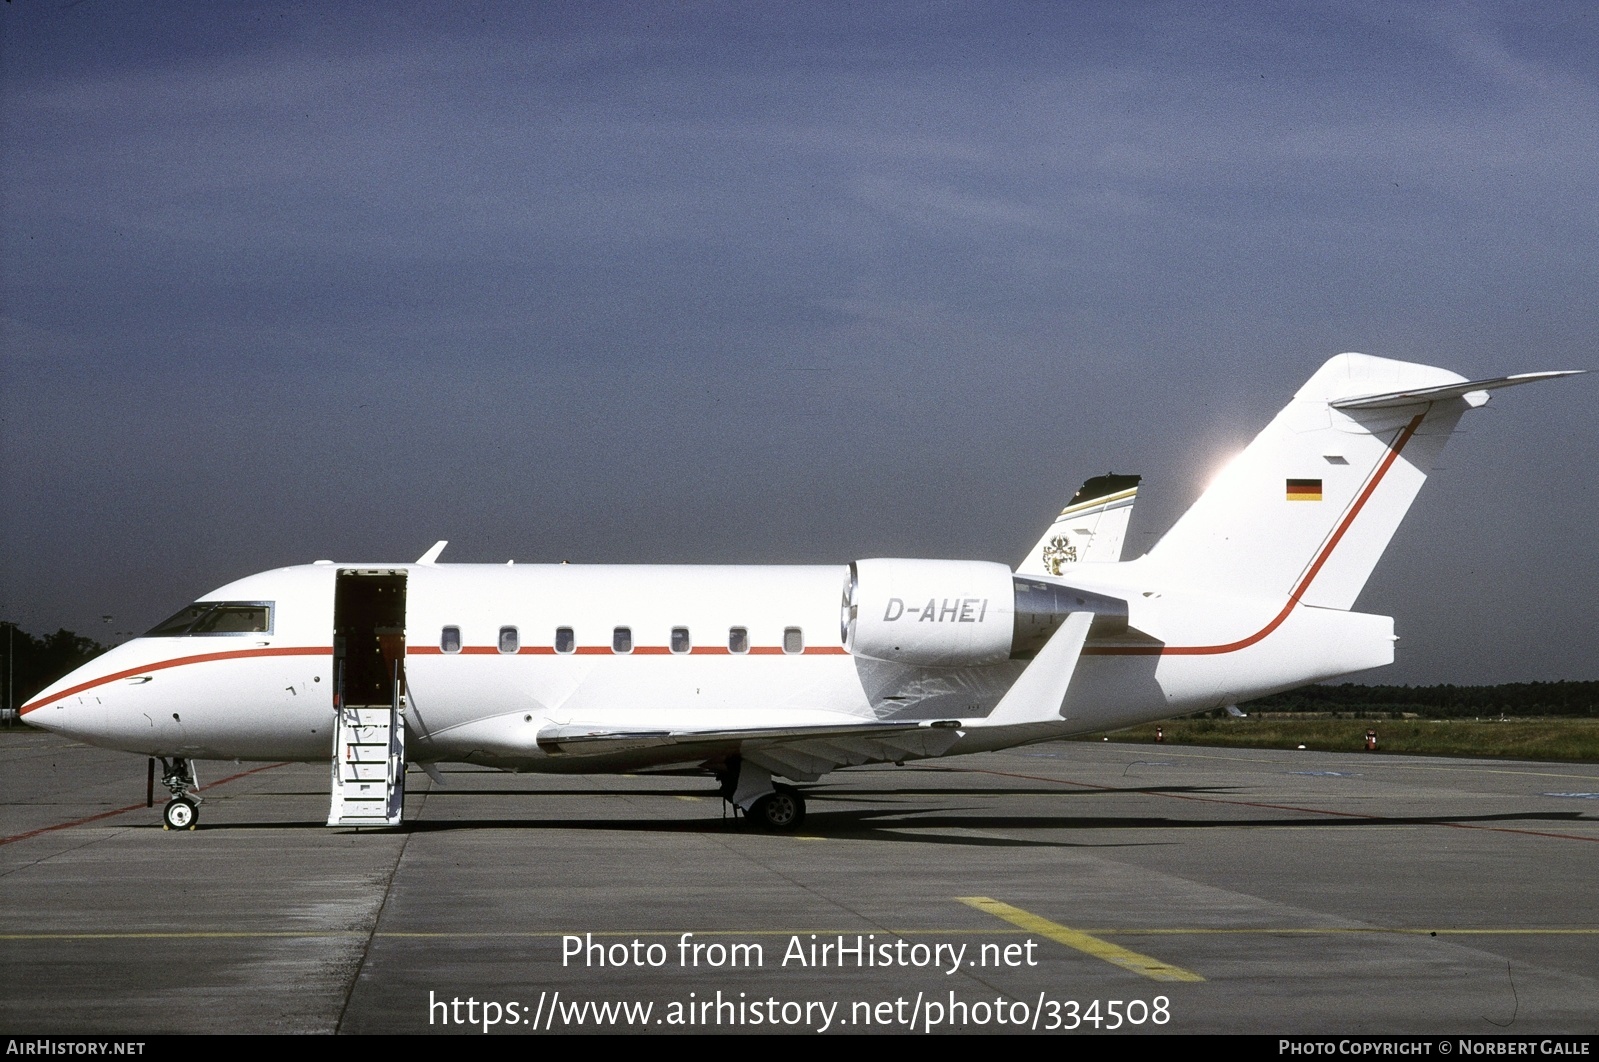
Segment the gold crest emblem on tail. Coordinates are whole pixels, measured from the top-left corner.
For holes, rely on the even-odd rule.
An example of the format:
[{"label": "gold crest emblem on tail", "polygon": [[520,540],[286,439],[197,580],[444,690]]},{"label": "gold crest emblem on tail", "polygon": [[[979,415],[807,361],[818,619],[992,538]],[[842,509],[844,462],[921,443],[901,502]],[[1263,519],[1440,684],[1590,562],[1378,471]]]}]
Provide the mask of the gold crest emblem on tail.
[{"label": "gold crest emblem on tail", "polygon": [[1070,543],[1063,534],[1051,538],[1042,553],[1042,561],[1049,574],[1059,576],[1063,565],[1076,563],[1078,559],[1077,547]]}]

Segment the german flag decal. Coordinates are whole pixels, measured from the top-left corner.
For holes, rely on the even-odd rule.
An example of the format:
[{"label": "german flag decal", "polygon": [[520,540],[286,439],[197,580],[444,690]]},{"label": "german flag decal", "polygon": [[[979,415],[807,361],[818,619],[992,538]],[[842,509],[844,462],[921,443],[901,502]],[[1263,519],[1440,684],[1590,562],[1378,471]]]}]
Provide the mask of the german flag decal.
[{"label": "german flag decal", "polygon": [[1322,481],[1318,479],[1287,479],[1286,484],[1286,501],[1307,501],[1318,502],[1322,500]]}]

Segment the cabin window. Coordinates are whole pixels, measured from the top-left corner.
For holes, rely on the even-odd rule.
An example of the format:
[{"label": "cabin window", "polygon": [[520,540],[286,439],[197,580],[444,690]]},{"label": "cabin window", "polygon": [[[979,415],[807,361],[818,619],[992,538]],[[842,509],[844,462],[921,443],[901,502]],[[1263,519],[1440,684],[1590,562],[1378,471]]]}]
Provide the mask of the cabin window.
[{"label": "cabin window", "polygon": [[144,637],[159,637],[193,635],[219,635],[272,633],[271,614],[272,606],[270,602],[198,602],[187,607],[149,631]]},{"label": "cabin window", "polygon": [[691,641],[688,628],[684,627],[674,627],[671,632],[670,647],[672,653],[679,654],[691,652]]},{"label": "cabin window", "polygon": [[520,645],[518,628],[511,626],[500,627],[498,642],[499,653],[506,654],[513,654],[518,652]]},{"label": "cabin window", "polygon": [[575,652],[575,637],[573,628],[567,627],[559,627],[556,632],[555,641],[555,652],[563,654],[570,654]]},{"label": "cabin window", "polygon": [[749,653],[749,637],[747,628],[741,627],[731,627],[729,633],[728,648],[731,653],[738,654]]},{"label": "cabin window", "polygon": [[804,641],[801,627],[789,627],[784,630],[783,645],[783,651],[788,654],[798,654],[804,652]]},{"label": "cabin window", "polygon": [[440,649],[446,653],[459,653],[462,647],[461,629],[457,626],[445,626],[442,630],[440,642]]},{"label": "cabin window", "polygon": [[619,626],[613,630],[612,648],[614,653],[621,654],[631,653],[633,648],[631,627]]}]

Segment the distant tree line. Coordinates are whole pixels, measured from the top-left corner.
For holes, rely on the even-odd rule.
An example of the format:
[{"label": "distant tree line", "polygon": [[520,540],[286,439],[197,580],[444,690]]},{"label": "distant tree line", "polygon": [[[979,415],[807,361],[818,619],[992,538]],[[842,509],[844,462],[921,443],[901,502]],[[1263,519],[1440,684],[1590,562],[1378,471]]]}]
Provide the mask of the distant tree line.
[{"label": "distant tree line", "polygon": [[1413,713],[1425,718],[1548,717],[1599,717],[1599,681],[1556,681],[1477,686],[1375,686],[1351,684],[1309,686],[1240,704],[1244,712],[1337,712],[1370,711]]},{"label": "distant tree line", "polygon": [[0,702],[8,709],[18,708],[52,683],[106,650],[104,645],[65,629],[43,636],[35,636],[23,631],[14,622],[0,621]]}]

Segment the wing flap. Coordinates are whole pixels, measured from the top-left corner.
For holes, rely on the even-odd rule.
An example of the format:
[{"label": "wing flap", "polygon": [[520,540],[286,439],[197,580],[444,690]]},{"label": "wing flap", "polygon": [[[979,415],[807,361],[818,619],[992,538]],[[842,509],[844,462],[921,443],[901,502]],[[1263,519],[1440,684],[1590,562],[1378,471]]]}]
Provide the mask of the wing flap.
[{"label": "wing flap", "polygon": [[849,766],[935,757],[948,750],[960,736],[960,729],[921,725],[886,734],[870,735],[846,735],[781,742],[745,742],[741,751],[742,757],[776,774],[799,781],[813,781],[832,770]]},{"label": "wing flap", "polygon": [[922,722],[871,723],[787,727],[710,729],[703,728],[665,729],[624,729],[584,724],[547,726],[539,731],[536,743],[545,754],[574,756],[599,755],[663,747],[723,746],[756,743],[750,747],[762,749],[788,743],[837,739],[887,738],[921,730],[933,731],[935,726]]}]

